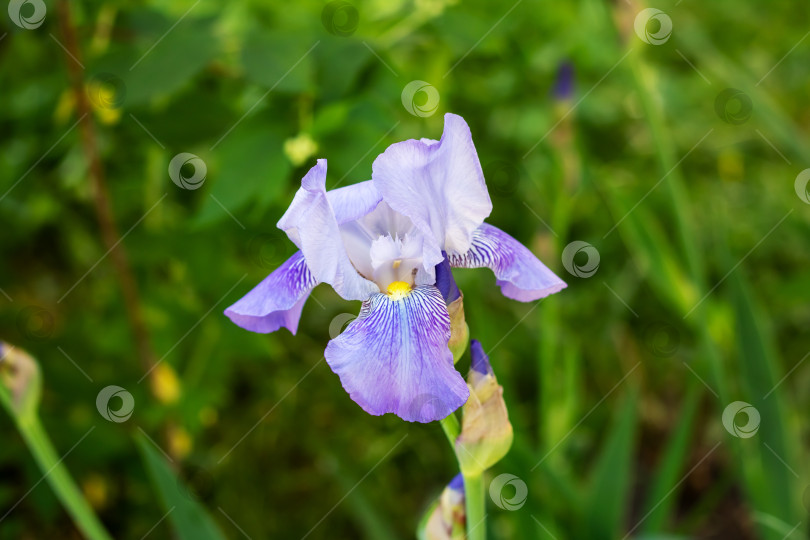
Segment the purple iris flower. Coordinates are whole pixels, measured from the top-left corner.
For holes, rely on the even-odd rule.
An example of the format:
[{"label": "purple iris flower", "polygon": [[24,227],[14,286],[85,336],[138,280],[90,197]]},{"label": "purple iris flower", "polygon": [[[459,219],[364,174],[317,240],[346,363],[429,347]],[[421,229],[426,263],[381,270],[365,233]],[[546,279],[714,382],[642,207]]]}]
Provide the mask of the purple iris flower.
[{"label": "purple iris flower", "polygon": [[447,113],[441,140],[409,140],[392,145],[374,161],[371,180],[326,192],[327,163],[322,159],[302,178],[302,185],[278,225],[300,250],[224,313],[234,322],[249,331],[269,333],[283,326],[295,334],[304,304],[315,285],[327,282],[343,299],[363,301],[359,316],[325,348],[325,359],[353,400],[370,414],[380,415],[391,412],[407,421],[428,422],[444,418],[464,404],[470,392],[460,373],[456,371],[448,345],[451,324],[445,299],[437,285],[436,266],[446,260],[452,268],[492,268],[504,296],[524,302],[540,299],[567,286],[516,239],[484,221],[493,209],[469,128],[461,117]]}]

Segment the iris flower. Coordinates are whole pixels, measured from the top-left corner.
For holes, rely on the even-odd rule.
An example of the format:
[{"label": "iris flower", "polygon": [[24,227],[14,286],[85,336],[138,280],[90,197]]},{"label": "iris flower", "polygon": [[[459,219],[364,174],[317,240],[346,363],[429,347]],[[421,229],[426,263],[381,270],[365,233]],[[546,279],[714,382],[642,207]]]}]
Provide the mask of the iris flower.
[{"label": "iris flower", "polygon": [[456,371],[448,345],[451,323],[446,303],[436,284],[436,266],[446,261],[455,268],[491,268],[505,297],[525,302],[538,300],[567,286],[516,239],[484,221],[493,208],[469,128],[461,117],[447,113],[441,140],[409,140],[391,145],[373,163],[371,180],[332,190],[326,191],[327,160],[319,159],[302,180],[301,187],[277,225],[300,250],[224,312],[234,323],[252,332],[269,333],[284,327],[295,335],[304,304],[315,285],[326,282],[344,299],[363,301],[359,316],[326,346],[325,359],[353,400],[372,416],[393,413],[407,421],[428,422],[445,418],[467,401],[470,392],[461,374]]}]

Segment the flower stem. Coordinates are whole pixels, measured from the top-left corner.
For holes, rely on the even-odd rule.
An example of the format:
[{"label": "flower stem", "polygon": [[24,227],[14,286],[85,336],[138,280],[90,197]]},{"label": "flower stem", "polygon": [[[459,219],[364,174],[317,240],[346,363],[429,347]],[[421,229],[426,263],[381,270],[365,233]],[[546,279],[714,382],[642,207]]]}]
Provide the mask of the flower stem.
[{"label": "flower stem", "polygon": [[47,434],[36,415],[25,419],[20,419],[17,423],[20,432],[41,470],[46,473],[45,477],[60,501],[70,515],[79,530],[90,540],[112,540],[94,513],[57,454]]},{"label": "flower stem", "polygon": [[477,475],[464,476],[464,483],[466,507],[467,540],[486,540],[486,530],[485,493],[482,473]]},{"label": "flower stem", "polygon": [[452,413],[440,421],[441,426],[445,434],[452,449],[455,451],[455,443],[460,431],[460,427],[458,419],[455,413]]}]

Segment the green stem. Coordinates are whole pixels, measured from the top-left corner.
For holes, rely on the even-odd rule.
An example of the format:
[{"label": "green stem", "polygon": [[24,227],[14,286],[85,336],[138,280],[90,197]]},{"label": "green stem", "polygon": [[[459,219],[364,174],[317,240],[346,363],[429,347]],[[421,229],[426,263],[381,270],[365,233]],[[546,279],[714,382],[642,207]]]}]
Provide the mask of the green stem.
[{"label": "green stem", "polygon": [[486,532],[485,493],[483,479],[483,474],[476,475],[464,476],[465,501],[466,505],[467,540],[486,540]]},{"label": "green stem", "polygon": [[90,540],[111,540],[110,536],[104,528],[71,477],[67,469],[56,452],[47,434],[36,415],[25,419],[16,417],[18,428],[29,449],[56,495],[72,518],[79,530]]},{"label": "green stem", "polygon": [[453,451],[455,452],[455,443],[460,433],[460,427],[458,419],[455,413],[452,413],[440,421],[441,426]]}]

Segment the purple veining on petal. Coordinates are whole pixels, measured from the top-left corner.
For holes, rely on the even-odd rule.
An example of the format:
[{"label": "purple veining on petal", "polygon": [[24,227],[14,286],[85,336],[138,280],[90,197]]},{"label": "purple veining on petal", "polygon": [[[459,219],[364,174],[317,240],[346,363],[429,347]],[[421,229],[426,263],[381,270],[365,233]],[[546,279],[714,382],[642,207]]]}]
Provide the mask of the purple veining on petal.
[{"label": "purple veining on petal", "polygon": [[464,404],[469,396],[469,390],[461,375],[454,369],[452,356],[447,345],[450,335],[450,320],[444,300],[436,286],[420,286],[396,301],[383,294],[374,294],[363,306],[359,315],[340,336],[330,341],[325,352],[326,360],[354,401],[370,414],[379,415],[391,412],[407,421],[428,422],[444,418]]},{"label": "purple veining on petal", "polygon": [[525,247],[510,235],[491,225],[484,223],[474,232],[471,249],[463,255],[448,255],[451,267],[468,268],[489,267],[494,272],[503,294],[509,298],[526,302],[538,299],[560,291],[567,285],[541,262]]},{"label": "purple veining on petal", "polygon": [[[343,218],[348,218],[359,210],[353,206],[349,206],[351,198],[345,196],[346,191],[329,199],[325,189],[327,166],[326,160],[321,160],[302,178],[302,186],[296,194],[289,208],[279,221],[278,225],[300,249],[313,276],[320,282],[329,283],[342,298],[349,300],[365,300],[371,293],[380,290],[375,284],[359,274],[350,261],[342,240],[338,222],[331,200],[338,204]],[[355,189],[363,190],[363,186]]]},{"label": "purple veining on petal", "polygon": [[470,340],[471,362],[471,369],[483,375],[492,374],[493,372],[488,356],[484,351],[480,342],[474,339]]},{"label": "purple veining on petal", "polygon": [[270,333],[284,327],[295,335],[303,306],[310,292],[317,282],[307,267],[303,254],[299,251],[239,300],[225,310],[225,314],[237,325],[253,332]]},{"label": "purple veining on petal", "polygon": [[446,257],[446,252],[443,252],[445,259],[435,267],[436,279],[436,285],[448,305],[460,297],[460,292],[453,276],[451,267]]},{"label": "purple veining on petal", "polygon": [[469,128],[461,117],[447,113],[445,117],[445,127],[440,141],[410,140],[393,144],[375,160],[372,166],[372,179],[384,200],[394,210],[410,218],[425,236],[423,264],[425,272],[432,274],[435,266],[443,260],[441,251],[464,253],[469,249],[473,232],[491,212],[492,205]]}]

